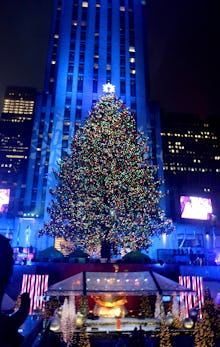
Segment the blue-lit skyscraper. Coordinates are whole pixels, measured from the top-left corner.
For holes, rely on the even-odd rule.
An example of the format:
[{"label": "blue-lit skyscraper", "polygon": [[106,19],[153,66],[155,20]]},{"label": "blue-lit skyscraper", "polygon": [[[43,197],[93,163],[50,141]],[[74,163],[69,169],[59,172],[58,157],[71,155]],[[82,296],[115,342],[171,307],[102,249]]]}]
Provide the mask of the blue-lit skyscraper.
[{"label": "blue-lit skyscraper", "polygon": [[24,203],[26,212],[41,216],[44,216],[51,197],[49,191],[54,185],[53,169],[57,169],[57,163],[65,152],[69,150],[71,139],[78,125],[83,123],[94,103],[103,93],[103,84],[109,83],[115,86],[115,92],[126,104],[136,116],[138,130],[143,130],[149,137],[152,156],[156,161],[160,148],[156,140],[159,136],[157,122],[158,115],[148,107],[147,72],[148,68],[146,44],[146,8],[142,0],[54,0],[54,4],[44,90],[41,104],[36,113],[28,173],[27,188]]}]

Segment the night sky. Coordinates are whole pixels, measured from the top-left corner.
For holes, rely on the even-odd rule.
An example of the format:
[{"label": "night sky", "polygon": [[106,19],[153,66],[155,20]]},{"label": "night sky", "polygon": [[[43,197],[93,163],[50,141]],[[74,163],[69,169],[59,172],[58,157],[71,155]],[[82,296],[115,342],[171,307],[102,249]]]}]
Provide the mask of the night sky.
[{"label": "night sky", "polygon": [[[167,111],[176,112],[195,113],[205,116],[209,114],[216,114],[220,116],[220,58],[220,32],[218,0],[146,0],[148,12],[148,42],[149,60],[150,92],[151,99],[159,101],[161,108]],[[35,87],[40,92],[43,88],[45,67],[49,34],[52,0],[8,0],[1,3],[0,22],[0,45],[1,49],[0,60],[0,99],[2,100],[6,86],[26,86]]]}]

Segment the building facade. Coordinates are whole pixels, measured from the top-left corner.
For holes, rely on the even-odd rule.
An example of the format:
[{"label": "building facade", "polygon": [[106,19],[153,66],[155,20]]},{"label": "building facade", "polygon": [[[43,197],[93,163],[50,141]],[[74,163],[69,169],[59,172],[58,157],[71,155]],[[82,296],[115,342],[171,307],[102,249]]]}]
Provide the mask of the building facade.
[{"label": "building facade", "polygon": [[[55,184],[54,170],[58,170],[58,163],[64,154],[69,151],[71,140],[79,125],[83,125],[93,105],[103,94],[103,85],[114,85],[116,93],[125,103],[136,117],[137,127],[149,137],[149,149],[153,162],[159,166],[159,178],[165,176],[165,188],[167,192],[163,207],[176,223],[176,231],[170,235],[155,239],[149,253],[153,259],[159,259],[161,254],[183,256],[172,251],[193,248],[193,253],[211,251],[220,243],[220,232],[218,233],[218,213],[219,179],[220,169],[219,164],[220,156],[219,151],[220,143],[218,125],[214,119],[204,122],[194,115],[178,115],[164,114],[160,119],[160,111],[158,105],[149,101],[148,78],[146,9],[145,2],[140,0],[54,0],[44,88],[43,92],[35,104],[35,113],[26,180],[21,185],[16,174],[17,199],[10,199],[14,202],[19,200],[19,212],[16,219],[7,220],[4,227],[4,234],[9,228],[13,234],[13,245],[32,246],[41,249],[54,243],[45,236],[39,239],[36,235],[48,217],[47,210],[51,199],[50,190]],[[216,218],[203,223],[180,219],[180,195],[195,195],[213,199],[213,214]],[[10,158],[2,160],[5,176],[1,178],[2,187],[8,187],[8,171],[12,164],[11,152]],[[8,96],[1,122],[7,123],[6,119],[11,117]],[[26,150],[27,145],[17,140],[15,148]],[[22,158],[14,158],[19,168]],[[1,144],[8,146],[9,136]],[[210,237],[206,238],[207,225]],[[18,193],[21,186],[23,191]],[[32,133],[26,131],[26,135]]]},{"label": "building facade", "polygon": [[172,218],[176,226],[176,231],[166,239],[162,245],[158,245],[157,258],[167,262],[173,262],[175,259],[180,262],[190,262],[191,257],[193,259],[192,263],[203,264],[205,262],[210,264],[219,263],[220,227],[220,143],[219,133],[220,129],[219,116],[210,116],[204,119],[197,115],[165,112],[161,112],[161,136],[163,152],[163,166],[166,196],[166,211]]},{"label": "building facade", "polygon": [[35,106],[37,94],[35,89],[22,87],[9,87],[6,89],[2,112],[0,120],[0,187],[1,191],[10,190],[10,203],[7,212],[10,215],[16,216],[23,213],[21,206],[23,205],[24,193],[26,185],[26,177],[30,146]]},{"label": "building facade", "polygon": [[163,164],[164,176],[166,184],[166,189],[169,193],[167,201],[168,208],[174,220],[180,221],[181,217],[180,205],[180,196],[194,196],[208,198],[212,200],[213,214],[215,217],[215,222],[219,221],[220,213],[219,207],[220,201],[219,199],[220,195],[220,139],[219,134],[220,128],[219,117],[209,117],[202,119],[198,115],[169,113],[161,113],[161,133],[163,152]]},{"label": "building facade", "polygon": [[77,0],[55,0],[52,21],[44,90],[41,106],[36,112],[27,180],[27,187],[24,202],[24,211],[26,215],[37,215],[46,220],[47,216],[47,208],[51,198],[49,190],[55,184],[53,171],[59,168],[57,164],[64,153],[68,152],[72,138],[79,124],[83,124],[93,105],[103,93],[103,85],[109,84],[114,85],[116,94],[124,101],[136,118],[138,129],[143,131],[149,138],[152,155],[156,163],[161,158],[157,154],[162,152],[160,146],[153,141],[160,135],[158,111],[153,107],[149,107],[148,102],[147,75],[148,71],[146,41],[146,16],[144,2],[137,0],[91,0],[87,1]]}]

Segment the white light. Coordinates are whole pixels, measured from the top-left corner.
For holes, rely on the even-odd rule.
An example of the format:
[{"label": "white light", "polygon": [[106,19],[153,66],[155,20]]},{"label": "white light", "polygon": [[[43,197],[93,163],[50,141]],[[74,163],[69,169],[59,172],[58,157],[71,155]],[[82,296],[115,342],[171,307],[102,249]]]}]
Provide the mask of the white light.
[{"label": "white light", "polygon": [[162,235],[162,243],[164,247],[166,244],[167,239],[167,235],[168,234],[164,233]]},{"label": "white light", "polygon": [[108,83],[103,85],[103,92],[110,93],[114,93],[115,91],[115,86],[111,84],[108,82]]}]

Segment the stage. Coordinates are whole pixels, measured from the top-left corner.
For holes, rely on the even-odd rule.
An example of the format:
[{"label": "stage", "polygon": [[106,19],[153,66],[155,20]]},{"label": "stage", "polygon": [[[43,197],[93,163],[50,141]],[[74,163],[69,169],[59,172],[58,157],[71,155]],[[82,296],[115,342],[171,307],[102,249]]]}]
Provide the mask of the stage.
[{"label": "stage", "polygon": [[119,325],[119,320],[116,318],[105,318],[103,317],[96,320],[92,320],[88,319],[86,321],[87,331],[88,333],[101,332],[105,332],[105,333],[122,331],[123,332],[132,332],[136,326],[137,330],[141,327],[143,330],[148,331],[155,331],[160,325],[159,320],[151,318],[142,319],[134,318],[127,318],[125,317],[120,319],[120,323]]},{"label": "stage", "polygon": [[[86,319],[85,321],[86,327],[86,331],[90,334],[95,334],[102,333],[109,334],[118,332],[127,333],[132,333],[136,327],[138,331],[140,328],[145,331],[153,332],[160,328],[160,321],[156,319],[152,318],[147,318],[143,319],[126,317],[122,318],[108,318],[100,317],[97,319]],[[52,317],[50,325],[50,330],[57,333],[61,333],[61,319],[57,316],[53,318]],[[79,324],[79,321],[76,315],[75,325],[76,323],[75,332],[80,332],[81,326],[83,322],[81,319],[81,324]]]}]

